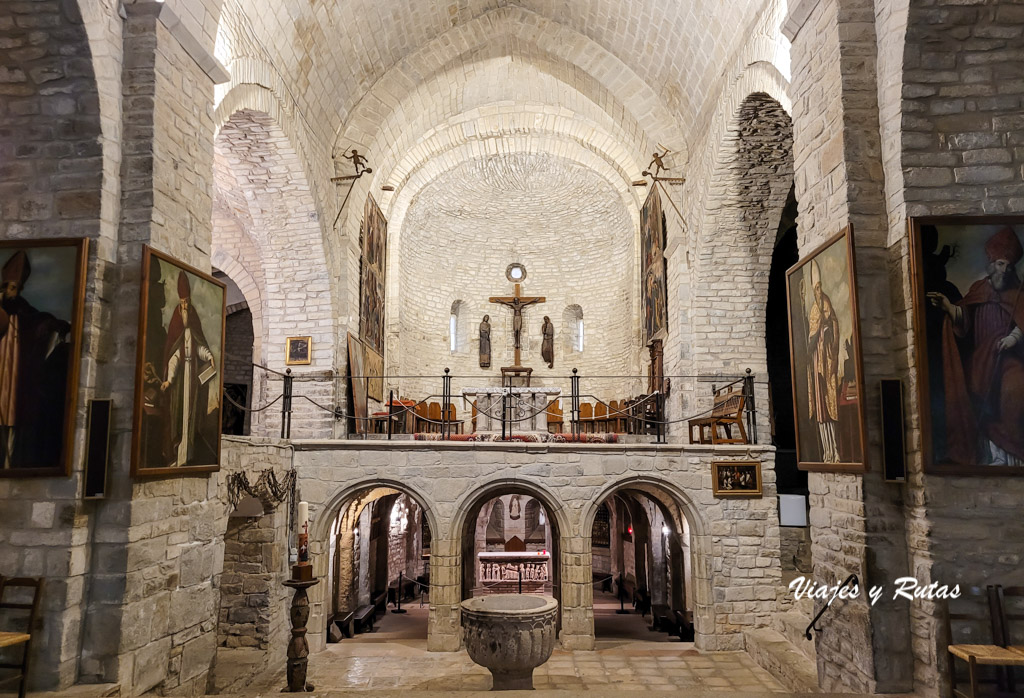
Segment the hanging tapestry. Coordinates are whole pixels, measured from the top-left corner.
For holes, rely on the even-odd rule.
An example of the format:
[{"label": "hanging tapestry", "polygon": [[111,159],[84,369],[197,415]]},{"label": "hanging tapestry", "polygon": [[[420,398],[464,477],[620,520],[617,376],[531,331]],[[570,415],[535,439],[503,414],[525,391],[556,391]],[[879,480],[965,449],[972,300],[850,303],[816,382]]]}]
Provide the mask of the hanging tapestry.
[{"label": "hanging tapestry", "polygon": [[359,335],[365,344],[382,356],[384,352],[385,277],[387,222],[372,196],[368,196],[364,208],[364,213],[360,234],[361,253],[360,274],[360,306]]},{"label": "hanging tapestry", "polygon": [[643,306],[644,330],[644,341],[647,345],[656,338],[662,338],[667,330],[667,284],[666,261],[664,256],[665,246],[666,223],[658,188],[654,187],[642,208],[640,221],[642,258],[641,263],[641,294]]}]

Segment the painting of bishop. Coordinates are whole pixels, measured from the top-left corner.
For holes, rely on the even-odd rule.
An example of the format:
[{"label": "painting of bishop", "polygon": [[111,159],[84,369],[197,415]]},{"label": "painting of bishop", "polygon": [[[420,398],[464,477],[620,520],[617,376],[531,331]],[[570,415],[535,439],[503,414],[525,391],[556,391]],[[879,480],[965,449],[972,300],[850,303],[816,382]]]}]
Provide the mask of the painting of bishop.
[{"label": "painting of bishop", "polygon": [[147,247],[144,256],[139,352],[137,367],[133,475],[164,475],[214,470],[219,467],[221,423],[225,301],[225,285],[213,277]]},{"label": "painting of bishop", "polygon": [[960,218],[916,219],[911,222],[915,287],[916,335],[922,379],[918,381],[921,398],[926,467],[930,472],[967,475],[1024,474],[1024,289],[1018,268],[1024,256],[1024,217],[1009,218]]},{"label": "painting of bishop", "polygon": [[852,229],[848,227],[787,272],[790,320],[791,356],[799,467],[806,470],[831,470],[862,471],[866,468],[863,388],[855,276],[852,249]]}]

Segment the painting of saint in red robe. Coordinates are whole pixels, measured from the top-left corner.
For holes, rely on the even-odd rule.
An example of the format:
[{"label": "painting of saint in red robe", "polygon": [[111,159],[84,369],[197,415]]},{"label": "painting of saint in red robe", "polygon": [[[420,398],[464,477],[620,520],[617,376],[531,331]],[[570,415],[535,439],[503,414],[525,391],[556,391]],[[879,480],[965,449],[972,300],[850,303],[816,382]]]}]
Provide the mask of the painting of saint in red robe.
[{"label": "painting of saint in red robe", "polygon": [[919,219],[912,221],[915,278],[916,314],[922,412],[925,434],[926,466],[930,471],[966,474],[1024,474],[1024,302],[1021,275],[1018,269],[1024,255],[1024,219],[972,219]]},{"label": "painting of saint in red robe", "polygon": [[798,466],[806,470],[839,470],[856,471],[865,469],[864,440],[863,389],[859,342],[857,300],[851,241],[852,232],[849,228],[808,255],[788,272],[791,348],[797,440]]},{"label": "painting of saint in red robe", "polygon": [[224,344],[224,285],[212,277],[148,248],[144,259],[143,307],[140,322],[141,337],[137,383],[135,473],[141,475],[170,474],[188,471],[216,469],[219,465],[222,398],[222,351]]},{"label": "painting of saint in red robe", "polygon": [[0,244],[0,476],[65,475],[70,469],[75,410],[87,239],[64,240],[6,241]]}]

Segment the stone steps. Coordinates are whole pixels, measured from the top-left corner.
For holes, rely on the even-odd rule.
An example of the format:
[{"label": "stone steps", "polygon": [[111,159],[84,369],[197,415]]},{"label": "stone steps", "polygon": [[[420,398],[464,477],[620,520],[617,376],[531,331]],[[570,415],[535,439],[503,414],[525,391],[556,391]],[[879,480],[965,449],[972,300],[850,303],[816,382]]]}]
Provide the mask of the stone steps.
[{"label": "stone steps", "polygon": [[823,693],[818,684],[816,663],[798,649],[778,631],[768,628],[762,628],[745,632],[746,650],[756,663],[770,673],[786,688],[797,693]]},{"label": "stone steps", "polygon": [[811,617],[795,611],[775,615],[773,619],[773,628],[777,631],[790,643],[813,663],[816,663],[816,649],[814,640],[807,640],[804,634]]}]

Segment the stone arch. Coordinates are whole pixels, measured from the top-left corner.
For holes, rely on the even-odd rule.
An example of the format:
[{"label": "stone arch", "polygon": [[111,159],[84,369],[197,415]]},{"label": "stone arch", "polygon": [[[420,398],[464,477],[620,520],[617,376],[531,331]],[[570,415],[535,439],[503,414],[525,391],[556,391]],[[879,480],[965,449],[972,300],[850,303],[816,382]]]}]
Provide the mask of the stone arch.
[{"label": "stone arch", "polygon": [[[504,6],[453,27],[392,67],[346,116],[345,125],[338,132],[338,140],[345,138],[364,142],[368,139],[351,130],[349,124],[368,126],[379,121],[380,113],[394,106],[394,95],[405,94],[404,85],[428,82],[426,78],[462,62],[464,58],[516,50],[520,55],[570,66],[569,73],[594,83],[591,89],[605,92],[605,99],[618,102],[619,115],[636,114],[637,132],[650,135],[652,141],[662,141],[678,152],[686,147],[678,136],[678,123],[652,88],[612,53],[591,39],[567,26],[523,8]],[[607,110],[614,114],[617,108],[608,101]],[[639,153],[646,154],[647,147],[639,147]]]},{"label": "stone arch", "polygon": [[[781,218],[794,182],[792,120],[781,103],[765,92],[756,92],[743,98],[719,150],[719,159],[710,177],[690,268],[690,326],[686,329],[696,337],[713,335],[721,341],[721,350],[715,353],[713,364],[708,356],[694,358],[688,374],[717,373],[737,377],[750,367],[755,375],[758,405],[767,405],[767,367],[765,313],[768,295],[769,272]],[[709,390],[696,395],[694,412],[711,405]],[[730,317],[730,329],[723,329],[716,320],[725,312]],[[768,419],[762,419],[760,438],[768,438]],[[720,288],[734,289],[727,299],[721,297]]]},{"label": "stone arch", "polygon": [[[348,486],[338,491],[321,506],[310,510],[311,519],[309,539],[310,551],[315,576],[327,579],[328,583],[312,588],[309,592],[312,609],[309,624],[311,649],[315,652],[324,647],[328,621],[333,609],[333,598],[328,598],[328,594],[335,595],[335,570],[332,566],[330,557],[332,528],[336,519],[346,514],[346,509],[355,505],[357,515],[368,504],[385,497],[404,494],[418,505],[435,541],[443,538],[445,532],[439,526],[437,505],[426,495],[404,483],[386,478],[371,478]],[[434,617],[434,595],[431,594],[430,615]],[[428,635],[433,632],[434,622],[428,624]],[[350,544],[350,539],[343,542]]]},{"label": "stone arch", "polygon": [[[307,333],[313,337],[312,362],[304,374],[333,369],[337,352],[334,276],[329,270],[320,215],[303,160],[278,122],[267,112],[242,108],[228,117],[216,135],[214,165],[217,185],[214,224],[214,252],[232,250],[246,258],[238,260],[248,268],[262,296],[262,359],[272,368],[282,370],[286,336]],[[333,416],[300,399],[293,415],[293,436],[328,436],[333,430]],[[306,380],[296,383],[296,390],[322,403],[330,403],[335,398],[333,381]],[[266,383],[254,392],[278,394],[278,380],[260,372],[259,380]],[[265,427],[272,430],[278,415],[268,413]]]},{"label": "stone arch", "polygon": [[[670,544],[675,550],[679,550],[680,533],[684,530],[689,530],[690,552],[690,575],[696,643],[699,649],[714,645],[713,638],[716,630],[711,561],[713,555],[710,525],[703,515],[701,509],[687,491],[667,479],[642,475],[631,475],[606,484],[584,507],[580,515],[580,532],[588,541],[600,506],[610,498],[623,491],[634,491],[644,494],[658,506],[666,520],[672,522]],[[593,634],[593,615],[591,611],[590,622]]]},{"label": "stone arch", "polygon": [[[552,530],[552,593],[560,603],[560,612],[559,624],[563,645],[572,646],[575,641],[565,635],[576,636],[574,615],[579,611],[575,607],[567,608],[562,602],[563,598],[573,597],[577,594],[564,595],[563,586],[571,556],[569,551],[573,550],[574,514],[549,488],[541,483],[514,478],[503,478],[482,485],[463,495],[456,505],[451,530],[452,548],[456,555],[455,568],[463,572],[459,575],[462,592],[458,594],[460,599],[464,597],[470,574],[467,567],[466,550],[472,551],[475,532],[475,520],[482,506],[491,499],[506,494],[519,494],[528,496],[538,501],[547,512]],[[456,604],[453,610],[457,621],[461,616],[461,606]]]}]

